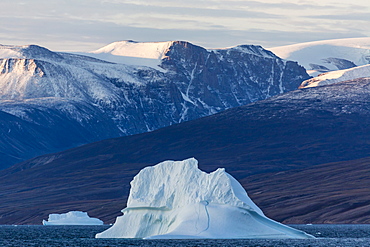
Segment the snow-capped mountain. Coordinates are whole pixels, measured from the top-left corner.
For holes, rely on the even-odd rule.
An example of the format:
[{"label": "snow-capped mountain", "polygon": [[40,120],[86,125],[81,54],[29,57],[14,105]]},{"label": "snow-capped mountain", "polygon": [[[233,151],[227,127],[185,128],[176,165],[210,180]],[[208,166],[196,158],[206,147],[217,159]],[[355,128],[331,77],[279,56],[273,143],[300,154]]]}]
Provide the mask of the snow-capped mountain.
[{"label": "snow-capped mountain", "polygon": [[[25,46],[0,46],[0,113],[12,119],[14,124],[10,127],[6,121],[1,129],[2,141],[0,152],[4,157],[0,167],[5,167],[11,164],[39,154],[51,152],[102,139],[151,131],[169,125],[209,115],[229,108],[246,104],[297,88],[302,81],[309,78],[303,67],[294,62],[283,60],[259,46],[240,46],[228,49],[210,50],[185,42],[177,41],[153,43],[139,43],[131,41],[124,41],[111,44],[97,51],[85,55],[55,52],[35,45]],[[109,60],[105,61],[90,56],[95,56]],[[20,130],[24,133],[19,140]]]},{"label": "snow-capped mountain", "polygon": [[281,58],[290,60],[297,61],[306,68],[309,74],[316,77],[318,74],[336,70],[348,69],[357,66],[365,65],[370,63],[370,37],[365,37],[363,38],[353,38],[345,39],[327,40],[302,43],[278,47],[270,48],[269,49]]},{"label": "snow-capped mountain", "polygon": [[[202,170],[209,172],[221,167],[242,183],[246,189],[253,187],[251,197],[259,198],[256,202],[267,215],[273,215],[276,220],[292,223],[370,223],[366,207],[369,203],[369,182],[370,146],[370,79],[367,78],[292,91],[257,102],[227,110],[214,115],[162,128],[151,132],[100,141],[57,153],[40,156],[18,164],[0,172],[0,196],[1,200],[0,215],[0,224],[40,224],[41,220],[51,213],[59,213],[76,209],[86,211],[93,217],[101,218],[105,223],[113,223],[116,216],[121,215],[122,205],[125,205],[130,188],[129,183],[137,172],[146,166],[150,166],[165,160],[180,160],[194,156],[198,160]],[[259,183],[253,185],[247,180],[251,176]],[[324,167],[319,164],[331,163]],[[350,160],[364,158],[356,162]]]},{"label": "snow-capped mountain", "polygon": [[173,41],[163,42],[137,42],[130,40],[126,41],[121,41],[112,43],[97,50],[86,53],[81,53],[79,54],[90,56],[107,61],[115,63],[119,63],[132,65],[137,66],[145,66],[150,67],[161,70],[161,62],[165,57],[168,50],[174,42]]},{"label": "snow-capped mountain", "polygon": [[300,87],[301,88],[313,87],[327,85],[340,82],[357,79],[360,78],[369,78],[370,76],[370,63],[369,65],[365,65],[343,70],[333,71],[321,74],[316,77],[307,80],[303,82],[302,83]]}]

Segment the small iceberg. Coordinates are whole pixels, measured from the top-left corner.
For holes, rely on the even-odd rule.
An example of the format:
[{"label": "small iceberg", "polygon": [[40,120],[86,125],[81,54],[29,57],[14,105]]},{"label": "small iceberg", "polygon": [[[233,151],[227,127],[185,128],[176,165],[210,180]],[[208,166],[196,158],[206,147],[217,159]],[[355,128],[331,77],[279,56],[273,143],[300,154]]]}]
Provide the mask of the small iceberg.
[{"label": "small iceberg", "polygon": [[47,221],[45,220],[42,221],[43,225],[103,225],[103,221],[99,219],[95,218],[90,218],[87,213],[88,212],[74,211],[70,211],[70,212],[63,214],[50,214]]},{"label": "small iceberg", "polygon": [[131,188],[126,208],[122,210],[123,215],[118,217],[114,225],[105,231],[96,235],[97,238],[133,238],[156,239],[181,239],[212,238],[225,239],[248,238],[314,238],[310,235],[267,218],[248,196],[246,192],[239,182],[221,168],[209,174],[198,169],[198,163],[196,159],[192,158],[182,161],[166,161],[154,166],[144,168],[136,175],[131,183]]}]

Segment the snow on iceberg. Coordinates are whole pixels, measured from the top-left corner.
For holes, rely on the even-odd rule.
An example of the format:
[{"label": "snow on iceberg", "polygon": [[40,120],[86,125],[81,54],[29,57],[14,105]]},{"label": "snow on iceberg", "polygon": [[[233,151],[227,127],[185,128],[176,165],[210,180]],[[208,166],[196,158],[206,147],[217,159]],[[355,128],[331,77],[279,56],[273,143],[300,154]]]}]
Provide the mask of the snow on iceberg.
[{"label": "snow on iceberg", "polygon": [[239,182],[221,168],[209,174],[198,169],[198,163],[196,159],[192,158],[182,161],[166,161],[151,167],[144,168],[136,175],[131,183],[131,189],[126,208],[122,210],[124,215],[117,217],[115,224],[105,231],[96,235],[97,238],[134,238],[157,239],[212,238],[312,238],[312,236],[269,219],[263,213],[251,200]]},{"label": "snow on iceberg", "polygon": [[70,211],[70,212],[63,214],[50,214],[47,221],[43,219],[43,225],[103,225],[103,221],[99,219],[95,218],[90,218],[86,212],[76,211]]}]

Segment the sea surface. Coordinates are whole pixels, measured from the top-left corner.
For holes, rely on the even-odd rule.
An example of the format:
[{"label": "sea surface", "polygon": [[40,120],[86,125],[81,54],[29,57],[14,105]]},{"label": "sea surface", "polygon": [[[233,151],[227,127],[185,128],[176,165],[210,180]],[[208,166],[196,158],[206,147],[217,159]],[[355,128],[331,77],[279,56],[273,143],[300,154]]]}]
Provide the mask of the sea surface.
[{"label": "sea surface", "polygon": [[293,246],[296,247],[312,247],[316,246],[329,247],[370,247],[370,225],[292,225],[292,227],[305,231],[315,236],[317,239],[310,239],[296,240],[292,239],[278,240],[256,239],[224,240],[225,239],[209,240],[152,240],[130,239],[94,239],[95,234],[103,231],[110,226],[0,226],[0,246],[31,246],[36,247],[57,246],[61,247],[66,246],[84,246],[88,247],[101,246],[107,247],[120,246],[171,246],[176,247],[187,246],[191,247],[220,246],[230,246],[276,247],[282,246],[287,247]]}]

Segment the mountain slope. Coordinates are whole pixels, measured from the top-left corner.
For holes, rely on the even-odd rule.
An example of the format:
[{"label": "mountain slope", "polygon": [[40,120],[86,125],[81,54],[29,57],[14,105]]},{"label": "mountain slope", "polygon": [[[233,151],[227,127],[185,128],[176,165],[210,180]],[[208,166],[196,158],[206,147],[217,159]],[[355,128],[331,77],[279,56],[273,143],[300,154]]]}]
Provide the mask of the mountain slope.
[{"label": "mountain slope", "polygon": [[281,58],[290,60],[297,61],[307,69],[310,75],[317,76],[318,74],[336,70],[341,70],[363,65],[370,63],[370,40],[369,36],[364,38],[355,38],[345,39],[327,40],[303,43],[271,48],[269,49]]},{"label": "mountain slope", "polygon": [[[370,103],[369,99],[370,87],[370,79],[360,79],[326,86],[297,90],[244,106],[231,109],[215,115],[171,126],[151,132],[93,143],[59,153],[41,156],[19,164],[0,172],[0,186],[5,189],[0,193],[3,203],[0,212],[0,224],[29,223],[38,224],[48,213],[75,210],[91,211],[91,215],[102,219],[107,222],[112,222],[126,200],[131,179],[142,167],[170,159],[180,160],[190,157],[198,158],[201,170],[212,171],[219,167],[225,167],[230,174],[242,181],[252,175],[262,180],[251,179],[261,185],[265,174],[300,169],[314,169],[313,165],[357,159],[370,156]],[[307,203],[307,199],[316,193],[312,184],[306,183],[311,194],[301,202],[293,186],[288,191],[293,191],[289,198],[280,197],[282,203],[286,200],[296,200],[294,206],[274,208],[271,204],[269,214],[282,215],[281,220],[292,223],[306,222],[307,218],[293,218],[298,214],[306,215],[298,205]],[[327,221],[339,223],[344,222],[369,222],[358,215],[335,218],[335,215],[323,214],[336,205],[324,206],[327,201],[323,201],[318,212],[323,217],[318,217],[316,223]],[[350,197],[343,197],[344,203],[339,203],[337,209],[345,211],[353,207]],[[284,185],[280,184],[281,194],[276,189],[276,196],[284,195]],[[268,182],[270,175],[266,175],[265,186],[274,186]],[[349,191],[357,189],[349,184]],[[298,181],[294,186],[305,186]],[[250,185],[244,183],[248,192]],[[259,192],[252,186],[253,193]],[[292,210],[297,210],[297,214],[292,214]],[[27,208],[22,207],[26,202]]]},{"label": "mountain slope", "polygon": [[369,78],[370,76],[370,65],[362,65],[364,66],[359,66],[348,69],[343,70],[333,71],[321,74],[316,77],[306,80],[300,85],[300,88],[314,87],[318,86],[327,85],[331,84],[350,80],[354,80],[360,78]]},{"label": "mountain slope", "polygon": [[[160,66],[154,68],[136,65],[117,64],[82,55],[53,52],[38,46],[0,46],[0,110],[16,117],[18,125],[29,124],[38,125],[38,134],[24,132],[23,139],[32,141],[34,148],[29,149],[16,139],[20,136],[13,132],[7,133],[7,138],[20,145],[0,145],[4,158],[0,164],[1,169],[17,162],[42,154],[56,151],[103,139],[150,131],[173,124],[209,115],[233,107],[245,104],[297,88],[302,81],[308,77],[304,69],[295,62],[283,61],[270,52],[258,46],[241,46],[229,49],[210,51],[186,42],[177,42],[171,41],[159,47],[150,43],[132,43],[136,46],[135,54],[152,57],[159,52],[160,56],[155,59]],[[114,48],[120,51],[119,56],[131,49],[122,49],[123,43],[114,44]],[[125,55],[134,55],[132,52]]]},{"label": "mountain slope", "polygon": [[368,224],[370,221],[369,209],[370,211],[370,188],[369,190],[370,179],[367,174],[370,174],[370,157],[359,159],[319,165],[305,169],[296,170],[252,176],[241,181],[248,189],[250,197],[262,207],[267,215],[281,222],[288,223],[314,223],[329,224],[333,223],[350,224]]}]

